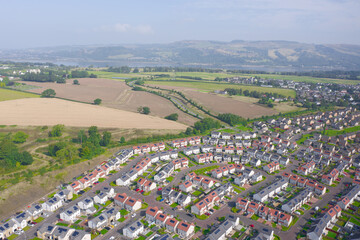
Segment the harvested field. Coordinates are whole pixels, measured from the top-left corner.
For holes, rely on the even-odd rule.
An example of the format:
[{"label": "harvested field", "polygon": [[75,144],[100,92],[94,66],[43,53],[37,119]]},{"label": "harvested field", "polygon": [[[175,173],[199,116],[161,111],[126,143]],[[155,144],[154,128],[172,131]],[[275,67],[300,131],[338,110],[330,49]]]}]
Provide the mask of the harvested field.
[{"label": "harvested field", "polygon": [[0,101],[12,100],[16,99],[29,98],[37,98],[41,96],[35,94],[22,92],[13,90],[5,89],[0,89]]},{"label": "harvested field", "polygon": [[29,91],[36,93],[40,93],[46,89],[50,88],[55,90],[57,97],[92,103],[94,99],[98,98],[102,99],[102,105],[109,107],[133,112],[137,112],[138,107],[143,106],[148,106],[151,111],[150,115],[164,117],[173,113],[178,113],[179,117],[179,122],[189,125],[192,125],[197,119],[186,114],[177,109],[170,101],[155,95],[145,92],[133,91],[123,81],[119,81],[107,79],[81,78],[79,81],[80,85],[72,85],[73,80],[67,80],[68,84],[66,84],[31,82],[24,82],[24,83],[42,88],[32,89]]},{"label": "harvested field", "polygon": [[252,103],[248,103],[244,101],[239,101],[230,97],[221,96],[211,93],[205,93],[193,91],[186,91],[185,94],[200,104],[204,106],[208,109],[220,113],[232,113],[241,116],[245,118],[254,118],[268,115],[272,115],[276,113],[276,111],[270,108],[263,107]]},{"label": "harvested field", "polygon": [[156,117],[110,108],[74,102],[58,99],[30,98],[26,99],[22,99],[0,102],[0,112],[3,114],[0,120],[0,124],[5,125],[14,125],[37,126],[63,124],[67,126],[71,126],[86,127],[95,125],[99,127],[121,128],[126,129],[132,128],[147,129],[184,129],[188,126],[176,122],[163,119]]},{"label": "harvested field", "polygon": [[265,107],[255,104],[258,100],[254,98],[239,96],[234,96],[230,97],[225,95],[219,95],[212,93],[207,93],[201,92],[193,88],[184,87],[164,86],[160,86],[164,88],[178,90],[184,93],[188,97],[192,99],[196,102],[205,107],[205,108],[218,113],[231,113],[236,114],[245,118],[254,118],[269,115],[273,115],[278,112],[274,109]]}]

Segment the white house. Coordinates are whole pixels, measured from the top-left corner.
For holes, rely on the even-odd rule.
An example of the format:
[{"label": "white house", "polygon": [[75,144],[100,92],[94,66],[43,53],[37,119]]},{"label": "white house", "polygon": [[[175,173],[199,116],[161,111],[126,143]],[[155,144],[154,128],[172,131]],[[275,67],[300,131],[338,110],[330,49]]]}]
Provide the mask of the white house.
[{"label": "white house", "polygon": [[123,228],[123,235],[129,238],[133,239],[138,237],[144,230],[144,225],[140,222],[142,221],[138,220],[127,227]]}]

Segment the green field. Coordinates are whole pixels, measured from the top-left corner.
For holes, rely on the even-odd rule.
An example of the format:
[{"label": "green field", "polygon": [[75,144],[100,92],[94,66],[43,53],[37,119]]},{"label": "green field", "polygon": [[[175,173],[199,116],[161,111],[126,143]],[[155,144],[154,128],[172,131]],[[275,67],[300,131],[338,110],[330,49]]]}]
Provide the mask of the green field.
[{"label": "green field", "polygon": [[327,130],[325,131],[325,135],[330,136],[335,136],[347,133],[350,133],[360,131],[360,126],[356,126],[352,127],[346,128],[342,130]]},{"label": "green field", "polygon": [[[350,84],[357,84],[360,82],[356,80],[333,79],[329,78],[319,78],[307,76],[282,75],[274,74],[249,74],[237,73],[237,74],[222,72],[218,73],[200,72],[151,72],[129,73],[120,73],[108,72],[100,70],[98,71],[87,71],[91,74],[92,73],[98,76],[98,78],[105,78],[122,77],[126,78],[139,77],[148,77],[156,75],[166,74],[171,76],[170,78],[182,79],[181,76],[196,77],[202,78],[202,80],[192,80],[197,81],[207,80],[214,81],[217,77],[221,78],[240,77],[255,77],[255,76],[266,79],[277,79],[288,80],[297,82],[320,83],[327,83]],[[157,80],[168,80],[169,77],[160,77],[162,78],[157,78]]]},{"label": "green field", "polygon": [[185,87],[189,88],[193,88],[199,90],[199,91],[208,92],[216,90],[223,90],[226,88],[233,88],[252,91],[266,92],[275,93],[281,94],[285,96],[295,97],[296,95],[295,91],[290,89],[272,88],[254,86],[234,84],[222,83],[209,82],[203,81],[146,81],[146,84],[152,85],[163,86]]},{"label": "green field", "polygon": [[35,94],[22,92],[13,90],[6,89],[0,88],[0,101],[12,100],[16,99],[29,98],[37,98],[41,96]]}]

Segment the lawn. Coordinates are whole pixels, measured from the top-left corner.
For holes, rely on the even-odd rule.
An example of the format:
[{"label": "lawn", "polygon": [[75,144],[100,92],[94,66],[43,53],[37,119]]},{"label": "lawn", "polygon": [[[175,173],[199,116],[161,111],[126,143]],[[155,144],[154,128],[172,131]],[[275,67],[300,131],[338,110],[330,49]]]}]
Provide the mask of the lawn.
[{"label": "lawn", "polygon": [[303,207],[307,210],[309,210],[311,207],[309,205],[305,204],[301,207]]},{"label": "lawn", "polygon": [[39,223],[43,221],[45,219],[42,217],[38,217],[38,218],[34,220],[34,222]]},{"label": "lawn", "polygon": [[259,216],[255,215],[254,215],[250,218],[253,220],[257,221],[259,218]]},{"label": "lawn", "polygon": [[173,176],[169,176],[171,177],[166,178],[167,181],[172,182],[174,178]]},{"label": "lawn", "polygon": [[154,232],[150,231],[146,234],[146,237],[150,237],[153,233]]},{"label": "lawn", "polygon": [[328,237],[333,238],[335,239],[337,235],[337,234],[330,231],[329,231],[327,235]]},{"label": "lawn", "polygon": [[31,93],[27,93],[19,91],[12,90],[0,88],[0,101],[13,100],[17,99],[30,98],[38,98],[41,96]]},{"label": "lawn", "polygon": [[69,224],[59,222],[55,225],[67,227]]},{"label": "lawn", "polygon": [[141,209],[146,209],[148,206],[148,204],[144,202],[143,204],[142,202],[142,206]]},{"label": "lawn", "polygon": [[201,168],[197,170],[193,171],[198,175],[202,175],[206,173],[204,172],[208,172],[213,170],[219,167],[218,165],[213,165],[215,166],[212,166]]},{"label": "lawn", "polygon": [[103,182],[107,179],[105,178],[99,178],[98,182],[99,180],[99,182]]},{"label": "lawn", "polygon": [[295,216],[292,221],[288,227],[282,226],[282,231],[287,231],[297,222],[299,218]]},{"label": "lawn", "polygon": [[169,206],[173,208],[174,208],[178,206],[179,204],[175,202],[174,203]]},{"label": "lawn", "polygon": [[202,215],[195,215],[196,217],[197,218],[201,220],[204,220],[210,217],[204,214]]},{"label": "lawn", "polygon": [[134,240],[146,240],[146,237],[142,236],[139,236],[139,237]]},{"label": "lawn", "polygon": [[327,130],[325,131],[325,135],[330,136],[335,136],[347,133],[350,133],[360,131],[360,126],[353,126],[355,127],[346,128],[342,130]]},{"label": "lawn", "polygon": [[354,205],[356,207],[360,207],[360,202],[355,200],[352,205]]},{"label": "lawn", "polygon": [[126,220],[126,218],[122,217],[117,220],[120,222],[122,222]]},{"label": "lawn", "polygon": [[100,234],[105,235],[108,231],[109,230],[103,229],[100,231]]},{"label": "lawn", "polygon": [[219,206],[215,206],[213,207],[215,210],[219,210],[221,208]]},{"label": "lawn", "polygon": [[216,90],[222,90],[226,88],[232,88],[245,90],[263,92],[276,93],[295,98],[296,94],[295,91],[290,89],[273,88],[269,88],[256,86],[243,85],[235,84],[224,83],[220,83],[201,81],[146,81],[146,84],[160,86],[168,86],[181,87],[194,88],[200,91],[206,92],[210,92]]},{"label": "lawn", "polygon": [[350,222],[359,226],[360,226],[360,221],[356,220],[358,219],[352,218],[351,217]]},{"label": "lawn", "polygon": [[17,234],[13,234],[7,238],[9,240],[13,240],[19,236]]},{"label": "lawn", "polygon": [[193,192],[192,195],[197,197],[198,196],[199,196],[203,193],[197,190]]},{"label": "lawn", "polygon": [[304,143],[304,141],[308,139],[314,135],[312,134],[305,134],[303,135],[302,136],[298,141],[295,142],[299,145],[300,145]]}]

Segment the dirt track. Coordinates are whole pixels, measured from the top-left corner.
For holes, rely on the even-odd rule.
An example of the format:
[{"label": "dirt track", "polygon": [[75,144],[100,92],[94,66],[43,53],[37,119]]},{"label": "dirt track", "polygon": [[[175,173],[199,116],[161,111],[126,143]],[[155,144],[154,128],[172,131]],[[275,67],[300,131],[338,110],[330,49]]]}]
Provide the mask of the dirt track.
[{"label": "dirt track", "polygon": [[176,122],[163,119],[156,117],[110,108],[74,102],[58,99],[32,98],[20,99],[0,102],[0,111],[1,115],[0,122],[1,125],[11,125],[36,126],[63,124],[67,126],[84,127],[92,126],[130,129],[134,128],[141,129],[186,129],[187,126]]}]

